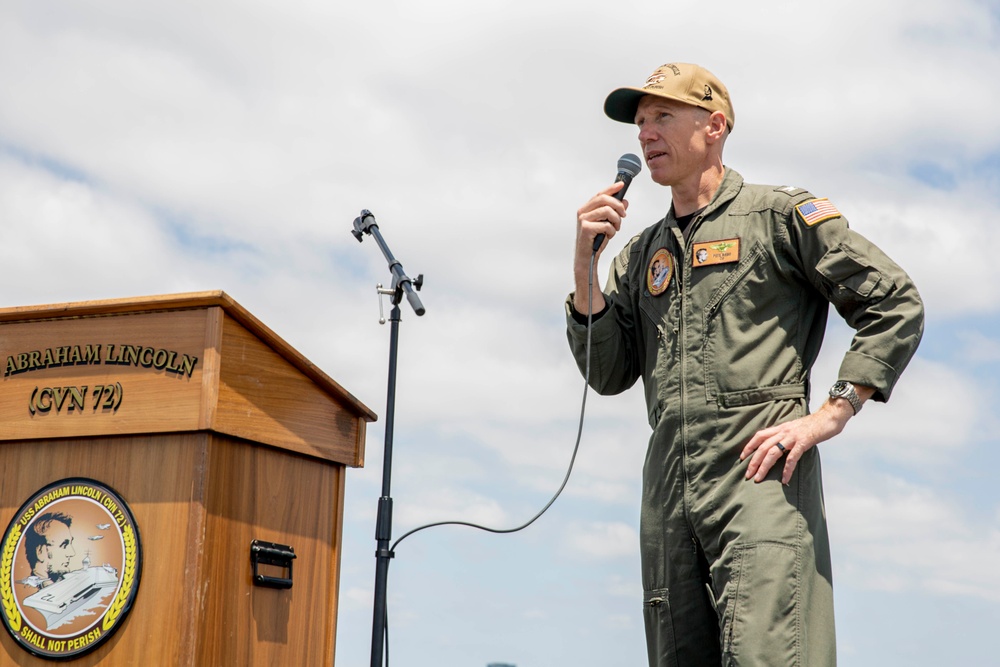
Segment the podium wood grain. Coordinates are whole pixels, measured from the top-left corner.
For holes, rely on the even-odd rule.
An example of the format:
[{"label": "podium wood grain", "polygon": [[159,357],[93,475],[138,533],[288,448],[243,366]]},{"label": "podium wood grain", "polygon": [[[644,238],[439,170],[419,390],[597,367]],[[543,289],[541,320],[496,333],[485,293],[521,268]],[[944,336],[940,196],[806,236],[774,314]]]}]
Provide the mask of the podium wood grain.
[{"label": "podium wood grain", "polygon": [[[222,292],[0,310],[0,359],[21,352],[70,345],[140,345],[199,357],[191,375],[135,366],[96,364],[39,369],[6,376],[0,382],[0,521],[9,522],[22,502],[44,485],[66,477],[91,477],[113,488],[130,506],[139,530],[143,557],[140,585],[132,610],[119,630],[92,652],[71,661],[72,665],[332,665],[334,661],[346,468],[363,464],[365,424],[376,417],[370,410]],[[31,416],[26,397],[38,386],[92,386],[118,382],[125,388],[118,412],[87,409]],[[293,547],[293,587],[285,590],[253,586],[249,544],[256,539]],[[0,632],[0,665],[48,665],[52,662],[28,655],[6,632]]]}]

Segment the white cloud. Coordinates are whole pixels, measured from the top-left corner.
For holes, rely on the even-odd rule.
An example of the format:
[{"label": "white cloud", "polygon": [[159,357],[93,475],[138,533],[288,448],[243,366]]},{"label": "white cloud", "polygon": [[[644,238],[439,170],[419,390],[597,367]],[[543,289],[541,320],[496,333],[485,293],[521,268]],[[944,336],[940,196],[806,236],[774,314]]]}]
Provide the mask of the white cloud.
[{"label": "white cloud", "polygon": [[882,405],[874,404],[855,420],[849,423],[842,438],[859,458],[878,458],[904,468],[938,469],[964,465],[964,457],[985,433],[987,425],[993,421],[989,407],[992,403],[991,394],[973,378],[944,364],[927,361],[918,357],[906,370],[888,404]]},{"label": "white cloud", "polygon": [[[348,232],[361,207],[372,209],[390,246],[411,276],[425,273],[425,318],[403,309],[396,429],[396,529],[451,517],[501,525],[536,511],[563,478],[575,436],[582,386],[562,332],[562,301],[571,284],[571,248],[576,207],[612,178],[617,156],[636,149],[635,128],[606,121],[599,107],[612,87],[639,84],[655,67],[673,59],[704,63],[722,77],[734,95],[739,120],[726,156],[751,182],[795,183],[835,200],[857,229],[879,243],[915,277],[928,305],[928,339],[962,328],[961,349],[918,355],[889,405],[869,407],[823,455],[851,479],[867,479],[871,464],[919,479],[874,492],[830,480],[832,525],[850,527],[833,541],[868,585],[978,595],[965,575],[996,555],[996,517],[969,513],[977,498],[944,482],[989,456],[996,340],[967,319],[998,312],[995,215],[998,177],[987,167],[1000,151],[1000,121],[983,111],[1000,103],[996,8],[985,2],[842,2],[793,8],[782,2],[728,3],[707,19],[702,4],[569,2],[377,2],[363,6],[316,2],[32,2],[17,0],[0,8],[0,240],[4,254],[0,300],[11,305],[222,288],[382,416],[369,430],[367,469],[348,472],[345,565],[338,663],[363,664],[370,597],[356,579],[369,576],[383,432],[389,327],[378,327],[375,282],[389,283],[385,262],[371,238],[359,246]],[[574,476],[550,517],[525,533],[488,543],[532,577],[524,589],[482,574],[479,599],[518,596],[509,607],[548,614],[546,627],[578,639],[569,648],[530,638],[535,664],[600,664],[607,647],[642,651],[635,559],[639,477],[649,432],[639,389],[620,397],[589,396],[587,422]],[[486,642],[467,610],[467,592],[438,585],[438,599],[410,608],[412,589],[394,589],[404,642],[445,614],[463,636]],[[667,193],[642,176],[630,187],[630,216],[611,248],[667,212]],[[430,559],[432,539],[407,552],[406,569],[429,581],[446,582],[464,564]],[[408,656],[414,665],[471,663],[461,641],[422,642],[441,652]],[[848,339],[835,332],[816,372],[817,395],[831,382]],[[601,622],[585,616],[587,638],[564,620],[594,604],[573,581],[601,585]],[[935,188],[910,174],[918,164],[952,179],[952,189]],[[500,616],[495,634],[522,637]],[[568,565],[560,560],[563,547],[581,556]],[[478,546],[482,538],[440,533]],[[848,637],[865,623],[850,619]]]},{"label": "white cloud", "polygon": [[833,482],[828,503],[835,549],[843,555],[838,560],[838,569],[860,586],[887,591],[920,591],[1000,601],[1000,578],[993,565],[1000,557],[1000,523],[981,525],[981,517],[973,516],[963,507],[964,502],[953,499],[932,488],[903,481],[897,478],[866,478],[871,484],[859,485],[858,480]]},{"label": "white cloud", "polygon": [[1000,304],[1000,293],[996,290],[971,289],[970,286],[990,284],[996,277],[996,265],[988,260],[988,250],[1000,242],[1000,232],[991,220],[998,193],[984,190],[981,183],[970,182],[951,192],[929,192],[910,197],[903,192],[904,184],[898,183],[893,197],[863,195],[849,202],[855,210],[848,214],[853,227],[878,244],[913,277],[927,307],[928,327],[941,324],[944,318],[952,319],[963,314],[996,312]]},{"label": "white cloud", "polygon": [[610,560],[626,557],[637,557],[639,544],[638,533],[632,526],[621,522],[588,522],[584,523],[572,524],[567,527],[567,535],[573,556],[603,560]]},{"label": "white cloud", "polygon": [[986,335],[977,331],[963,331],[958,333],[958,340],[965,346],[961,351],[961,358],[969,365],[978,366],[1000,362],[1000,339]]}]

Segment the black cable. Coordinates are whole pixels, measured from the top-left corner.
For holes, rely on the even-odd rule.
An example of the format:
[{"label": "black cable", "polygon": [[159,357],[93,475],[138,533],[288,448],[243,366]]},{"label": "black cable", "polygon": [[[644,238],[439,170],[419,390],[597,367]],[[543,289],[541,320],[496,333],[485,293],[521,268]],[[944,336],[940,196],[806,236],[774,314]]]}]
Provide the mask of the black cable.
[{"label": "black cable", "polygon": [[[420,526],[405,533],[390,546],[390,554],[394,554],[396,547],[407,537],[420,531],[430,528],[448,525],[458,525],[477,529],[496,534],[507,534],[520,531],[528,527],[544,514],[554,503],[567,485],[573,469],[581,441],[589,385],[591,362],[591,327],[593,320],[593,283],[596,255],[596,248],[591,257],[588,275],[588,308],[586,346],[585,383],[577,435],[570,462],[566,473],[558,489],[553,496],[540,511],[525,523],[514,528],[504,529],[492,528],[469,522],[459,521],[441,521]],[[387,603],[385,614],[384,634],[385,646],[385,667],[389,667],[388,608]]]},{"label": "black cable", "polygon": [[409,531],[396,540],[390,548],[390,552],[394,552],[397,545],[410,535],[429,528],[447,525],[454,525],[465,526],[496,534],[507,534],[517,532],[528,527],[544,514],[561,494],[567,484],[573,469],[581,441],[589,383],[591,357],[590,353],[591,345],[591,340],[593,281],[596,255],[596,250],[591,257],[588,278],[588,305],[586,351],[585,382],[578,431],[570,462],[566,474],[554,495],[540,511],[525,523],[517,527],[506,529],[496,529],[469,522],[459,521],[441,521],[420,526]]}]

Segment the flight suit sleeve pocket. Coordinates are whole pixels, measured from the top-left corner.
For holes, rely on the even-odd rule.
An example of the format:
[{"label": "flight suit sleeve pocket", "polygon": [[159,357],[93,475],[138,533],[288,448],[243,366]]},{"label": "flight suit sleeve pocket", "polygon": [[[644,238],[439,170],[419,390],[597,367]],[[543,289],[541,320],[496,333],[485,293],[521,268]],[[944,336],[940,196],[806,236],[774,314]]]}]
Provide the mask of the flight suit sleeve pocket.
[{"label": "flight suit sleeve pocket", "polygon": [[847,245],[841,244],[827,252],[816,265],[816,270],[828,283],[830,301],[871,300],[877,300],[885,296],[892,287],[892,280],[888,275],[859,253]]}]

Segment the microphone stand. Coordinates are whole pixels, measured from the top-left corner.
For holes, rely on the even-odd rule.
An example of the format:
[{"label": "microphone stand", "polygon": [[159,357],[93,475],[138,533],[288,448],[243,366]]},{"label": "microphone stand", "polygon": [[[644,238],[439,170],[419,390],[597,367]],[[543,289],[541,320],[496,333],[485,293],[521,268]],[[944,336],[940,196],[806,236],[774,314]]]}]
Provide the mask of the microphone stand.
[{"label": "microphone stand", "polygon": [[[405,273],[400,262],[396,260],[387,246],[370,211],[366,209],[354,221],[354,229],[351,233],[362,243],[364,234],[371,235],[377,242],[388,264],[392,277],[391,289],[385,291],[380,284],[377,288],[379,295],[381,311],[381,294],[390,295],[392,306],[390,317],[390,344],[382,484],[382,491],[379,499],[376,523],[376,539],[377,543],[371,660],[371,667],[383,667],[383,648],[386,636],[387,578],[390,559],[394,558],[394,553],[390,548],[392,521],[392,499],[390,495],[392,450],[393,440],[398,342],[401,311],[399,306],[404,294],[417,316],[424,315],[425,309],[416,292],[422,287],[423,278],[422,274],[412,281]],[[380,324],[386,320],[380,317]]]}]

